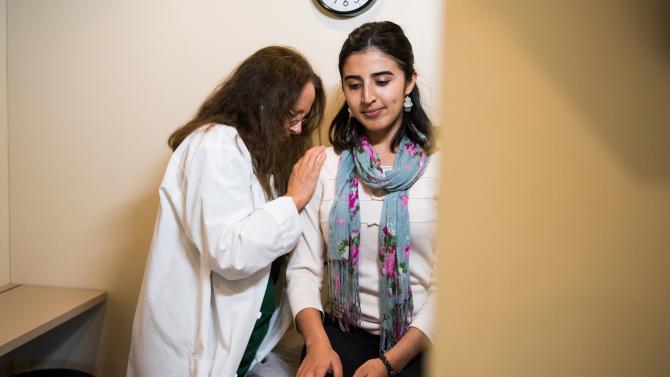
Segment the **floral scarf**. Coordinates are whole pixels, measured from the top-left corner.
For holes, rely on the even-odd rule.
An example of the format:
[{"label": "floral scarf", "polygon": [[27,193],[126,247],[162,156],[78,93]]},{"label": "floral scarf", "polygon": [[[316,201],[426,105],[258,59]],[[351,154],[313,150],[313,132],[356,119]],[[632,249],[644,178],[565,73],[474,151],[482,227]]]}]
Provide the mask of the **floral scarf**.
[{"label": "floral scarf", "polygon": [[340,326],[344,331],[360,323],[361,314],[359,297],[358,270],[361,220],[358,196],[358,186],[360,178],[372,189],[382,189],[387,193],[384,199],[379,228],[378,240],[381,333],[380,352],[386,352],[405,334],[412,319],[413,307],[409,269],[410,240],[408,204],[408,190],[424,172],[429,158],[422,148],[405,137],[401,142],[395,158],[393,169],[383,172],[376,154],[366,138],[362,137],[359,144],[351,150],[345,150],[341,153],[336,181],[336,199],[330,212],[328,249],[329,297],[331,314],[339,319]]}]

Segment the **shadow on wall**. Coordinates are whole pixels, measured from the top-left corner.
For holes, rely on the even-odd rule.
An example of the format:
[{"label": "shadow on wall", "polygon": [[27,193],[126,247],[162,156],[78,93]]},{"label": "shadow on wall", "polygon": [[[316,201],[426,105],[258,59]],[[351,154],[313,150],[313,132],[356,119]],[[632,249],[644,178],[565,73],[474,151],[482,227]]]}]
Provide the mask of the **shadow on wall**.
[{"label": "shadow on wall", "polygon": [[[499,1],[478,0],[478,6],[494,17],[499,18],[518,35],[548,74],[564,92],[564,98],[579,110],[612,152],[624,165],[629,173],[644,181],[670,182],[670,28],[670,3],[666,0],[627,0],[593,1],[559,0],[538,2],[525,0]],[[582,15],[575,19],[574,14]],[[491,62],[496,64],[493,56]]]},{"label": "shadow on wall", "polygon": [[323,89],[326,93],[327,103],[324,112],[324,118],[317,136],[314,134],[313,141],[315,145],[325,145],[330,146],[330,142],[328,140],[328,132],[330,124],[342,105],[345,101],[344,95],[341,89],[341,87],[339,83]]},{"label": "shadow on wall", "polygon": [[108,289],[107,308],[103,330],[103,337],[106,341],[100,346],[97,375],[103,375],[116,376],[125,375],[131,335],[132,322],[146,263],[154,228],[158,205],[158,189],[167,160],[152,170],[152,176],[147,181],[152,184],[144,186],[149,188],[138,200],[109,215],[110,229],[114,229],[116,234],[109,236],[120,239],[118,253],[112,256],[113,260],[107,261],[108,271],[106,285]]}]

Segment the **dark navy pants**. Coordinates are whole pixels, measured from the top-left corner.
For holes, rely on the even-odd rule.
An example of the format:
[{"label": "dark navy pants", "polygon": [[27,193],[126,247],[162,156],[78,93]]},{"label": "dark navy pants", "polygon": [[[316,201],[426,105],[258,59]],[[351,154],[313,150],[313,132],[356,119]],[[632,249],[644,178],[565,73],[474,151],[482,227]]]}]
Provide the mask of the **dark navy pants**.
[{"label": "dark navy pants", "polygon": [[[329,315],[326,315],[324,322],[324,328],[329,338],[332,347],[339,356],[342,363],[344,377],[351,377],[357,369],[368,360],[379,357],[379,348],[380,336],[371,334],[364,330],[356,327],[351,327],[346,333],[341,330],[337,320]],[[423,377],[423,351],[413,359],[398,375],[400,377]],[[303,359],[305,355],[305,349],[303,349]]]}]

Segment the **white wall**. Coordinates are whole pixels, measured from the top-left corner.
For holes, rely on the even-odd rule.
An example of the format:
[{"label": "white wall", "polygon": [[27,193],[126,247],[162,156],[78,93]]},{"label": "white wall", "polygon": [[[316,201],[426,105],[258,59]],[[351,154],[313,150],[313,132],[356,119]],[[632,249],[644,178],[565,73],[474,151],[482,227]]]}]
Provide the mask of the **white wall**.
[{"label": "white wall", "polygon": [[8,159],[8,135],[7,112],[7,19],[6,8],[7,4],[6,0],[0,0],[0,287],[10,282],[10,262],[9,239],[9,193],[8,170],[9,166]]},{"label": "white wall", "polygon": [[293,45],[305,53],[324,80],[329,96],[329,112],[334,108],[338,84],[337,53],[348,32],[365,21],[388,19],[401,23],[415,46],[421,88],[430,112],[438,115],[441,19],[441,0],[406,2],[378,0],[370,11],[350,21],[327,18],[311,1],[175,1],[8,0],[9,105],[12,279],[17,282],[106,289],[109,294],[98,367],[101,376],[124,376],[132,317],[152,232],[157,202],[156,190],[169,154],[165,140],[171,131],[187,121],[210,90],[250,53],[268,44]]}]

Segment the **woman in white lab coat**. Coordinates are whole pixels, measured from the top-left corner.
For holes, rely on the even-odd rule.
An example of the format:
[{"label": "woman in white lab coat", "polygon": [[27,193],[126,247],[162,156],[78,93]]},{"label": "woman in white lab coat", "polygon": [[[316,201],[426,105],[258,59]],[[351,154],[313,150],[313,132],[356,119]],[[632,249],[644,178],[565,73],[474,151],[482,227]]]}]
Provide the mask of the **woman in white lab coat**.
[{"label": "woman in white lab coat", "polygon": [[302,231],[302,225],[298,213],[313,194],[320,169],[325,159],[323,147],[309,148],[311,133],[321,121],[326,101],[321,81],[303,56],[291,48],[272,46],[259,50],[244,61],[206,100],[193,119],[170,136],[169,145],[174,151],[159,189],[160,208],[133,325],[128,375],[141,377],[194,376],[228,376],[243,375],[267,356],[292,321],[285,299],[276,300],[274,287],[285,254],[294,247]]}]

